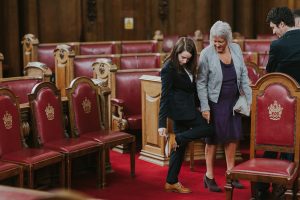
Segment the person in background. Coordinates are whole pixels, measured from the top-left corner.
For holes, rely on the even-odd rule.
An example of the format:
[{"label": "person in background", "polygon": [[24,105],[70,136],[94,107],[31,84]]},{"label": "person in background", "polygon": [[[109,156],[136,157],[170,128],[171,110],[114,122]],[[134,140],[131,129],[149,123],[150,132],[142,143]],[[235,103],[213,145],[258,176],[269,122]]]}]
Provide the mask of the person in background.
[{"label": "person in background", "polygon": [[[223,144],[224,146],[227,168],[228,171],[233,168],[235,164],[235,155],[237,146],[239,141],[242,137],[242,128],[241,115],[237,113],[233,116],[233,108],[240,95],[245,95],[249,109],[252,101],[252,91],[249,85],[249,80],[247,71],[240,46],[232,42],[232,31],[229,23],[218,21],[211,27],[210,34],[210,45],[203,49],[200,55],[199,64],[200,68],[199,78],[197,81],[197,87],[202,115],[207,121],[214,124],[214,136],[206,139],[205,153],[207,170],[204,176],[204,186],[213,192],[221,192],[222,190],[217,184],[214,178],[214,161],[218,144]],[[243,188],[242,184],[236,180],[231,183],[236,188]]]},{"label": "person in background", "polygon": [[[272,41],[270,46],[269,57],[268,63],[266,67],[267,73],[278,72],[284,73],[289,75],[295,79],[300,84],[300,29],[295,26],[295,17],[293,13],[289,8],[285,7],[277,7],[271,9],[268,14],[266,20],[272,30],[273,34],[277,35],[279,39]],[[270,195],[269,190],[270,184],[266,183],[262,183],[258,182],[260,183],[256,183],[256,190],[255,199],[265,199]],[[272,187],[273,198],[278,198],[285,192],[285,187],[273,184]],[[263,156],[267,158],[277,158],[278,152],[266,151]],[[293,160],[293,154],[281,153],[280,155],[280,159],[289,160]]]},{"label": "person in background", "polygon": [[173,48],[170,55],[165,59],[163,67],[161,71],[162,92],[161,93],[159,117],[159,127],[158,132],[160,136],[169,137],[166,127],[167,118],[173,119],[173,127],[175,135],[175,144],[171,153],[170,157],[168,174],[164,188],[167,191],[182,193],[191,193],[190,189],[185,187],[178,181],[178,177],[184,157],[187,144],[191,141],[197,139],[210,136],[212,133],[211,125],[207,124],[199,111],[199,101],[197,98],[195,81],[197,72],[197,52],[195,44],[193,40],[186,37],[182,37],[177,42]]}]

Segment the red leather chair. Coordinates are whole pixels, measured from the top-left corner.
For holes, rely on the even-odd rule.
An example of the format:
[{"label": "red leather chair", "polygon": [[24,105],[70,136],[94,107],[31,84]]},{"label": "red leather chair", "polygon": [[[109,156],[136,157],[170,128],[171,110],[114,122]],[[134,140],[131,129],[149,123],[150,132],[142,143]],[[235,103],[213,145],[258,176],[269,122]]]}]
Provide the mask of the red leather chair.
[{"label": "red leather chair", "polygon": [[244,42],[244,47],[243,51],[248,52],[268,52],[270,47],[271,41],[272,40],[266,39],[259,39],[261,40],[255,39],[245,39]]},{"label": "red leather chair", "polygon": [[[284,185],[287,189],[284,196],[288,199],[293,199],[293,188],[296,184],[299,171],[299,156],[300,134],[300,124],[299,120],[300,114],[300,99],[299,86],[295,80],[285,74],[277,73],[272,73],[264,76],[252,87],[253,91],[253,98],[251,114],[251,130],[250,153],[250,159],[237,165],[233,169],[226,171],[226,183],[225,187],[227,200],[232,199],[233,191],[232,181],[242,179],[254,182],[263,182]],[[258,158],[257,153],[261,151],[270,151],[294,153],[294,161],[265,158]]]},{"label": "red leather chair", "polygon": [[29,96],[32,116],[32,121],[34,128],[34,138],[37,146],[42,146],[49,149],[57,151],[65,155],[66,169],[66,177],[67,179],[66,184],[69,189],[71,187],[72,165],[72,161],[76,158],[91,154],[96,155],[97,164],[96,166],[97,170],[97,174],[98,186],[101,186],[101,176],[102,174],[100,170],[101,162],[100,158],[102,149],[102,144],[89,140],[85,138],[70,138],[65,131],[64,126],[64,121],[62,107],[61,97],[60,92],[53,83],[48,82],[44,82],[37,85],[33,88],[32,92]]},{"label": "red leather chair", "polygon": [[4,122],[0,126],[0,135],[1,157],[2,160],[11,162],[17,164],[21,165],[28,178],[28,186],[33,189],[35,185],[34,179],[36,170],[43,168],[47,166],[60,165],[60,182],[61,186],[64,186],[64,156],[58,152],[42,148],[37,149],[31,148],[25,148],[26,146],[22,133],[20,116],[19,105],[18,101],[16,97],[10,90],[5,88],[1,88],[0,91],[0,115]]},{"label": "red leather chair", "polygon": [[250,80],[250,84],[252,85],[256,84],[257,80],[260,78],[260,74],[259,69],[257,65],[258,64],[256,64],[252,62],[246,62],[245,64],[247,68],[249,80]]},{"label": "red leather chair", "polygon": [[[86,138],[91,139],[104,145],[105,150],[108,152],[111,147],[122,144],[128,144],[130,147],[130,156],[131,176],[135,176],[135,137],[129,134],[122,132],[118,132],[114,131],[106,130],[104,128],[103,122],[101,118],[100,101],[98,93],[99,88],[87,77],[80,77],[75,79],[71,82],[70,86],[67,90],[67,94],[69,101],[70,114],[71,124],[71,128],[72,134]],[[106,183],[106,177],[103,169],[103,185],[107,184]],[[105,153],[103,150],[102,162],[104,165],[104,157]]]}]

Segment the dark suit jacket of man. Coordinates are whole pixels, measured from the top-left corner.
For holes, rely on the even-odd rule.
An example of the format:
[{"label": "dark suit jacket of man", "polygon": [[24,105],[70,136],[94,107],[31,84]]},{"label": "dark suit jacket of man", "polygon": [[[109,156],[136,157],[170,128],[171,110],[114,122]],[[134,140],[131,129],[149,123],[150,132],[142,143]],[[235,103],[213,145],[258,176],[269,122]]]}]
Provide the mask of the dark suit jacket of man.
[{"label": "dark suit jacket of man", "polygon": [[183,69],[178,72],[174,66],[170,61],[167,61],[164,66],[161,72],[162,88],[160,104],[159,121],[159,128],[164,127],[166,128],[166,122],[167,116],[173,120],[191,120],[195,118],[196,114],[196,107],[199,106],[199,101],[196,94],[196,90],[195,79],[192,83],[188,74]]},{"label": "dark suit jacket of man", "polygon": [[283,36],[276,40],[271,43],[269,55],[269,60],[266,69],[268,73],[273,72],[280,72],[285,73],[293,77],[299,84],[300,82],[300,29],[294,29],[296,30],[291,30],[286,32]]}]

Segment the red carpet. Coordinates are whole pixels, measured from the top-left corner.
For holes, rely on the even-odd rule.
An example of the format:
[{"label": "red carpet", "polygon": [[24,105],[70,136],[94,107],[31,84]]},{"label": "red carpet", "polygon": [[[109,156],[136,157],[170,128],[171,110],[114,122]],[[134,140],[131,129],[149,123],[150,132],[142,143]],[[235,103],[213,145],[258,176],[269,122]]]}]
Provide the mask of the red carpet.
[{"label": "red carpet", "polygon": [[[127,199],[134,200],[172,199],[193,200],[191,199],[221,200],[225,199],[225,192],[219,193],[212,193],[203,187],[203,177],[205,170],[205,161],[199,161],[195,163],[195,171],[191,172],[188,165],[188,162],[184,163],[180,175],[180,180],[184,186],[191,188],[192,192],[191,194],[186,194],[168,193],[163,190],[168,167],[162,167],[138,159],[138,154],[136,157],[136,178],[130,178],[129,167],[129,154],[124,155],[111,151],[111,164],[115,172],[107,175],[108,186],[103,189],[97,189],[95,186],[95,182],[94,178],[88,177],[77,177],[73,188],[90,196],[93,198],[98,198],[112,200],[123,200]],[[215,175],[217,182],[220,186],[224,186],[225,182],[225,160],[217,160],[215,171]],[[250,184],[245,181],[241,181],[246,187],[246,189],[238,190],[239,189],[234,190],[234,200],[246,200],[250,199]]]}]

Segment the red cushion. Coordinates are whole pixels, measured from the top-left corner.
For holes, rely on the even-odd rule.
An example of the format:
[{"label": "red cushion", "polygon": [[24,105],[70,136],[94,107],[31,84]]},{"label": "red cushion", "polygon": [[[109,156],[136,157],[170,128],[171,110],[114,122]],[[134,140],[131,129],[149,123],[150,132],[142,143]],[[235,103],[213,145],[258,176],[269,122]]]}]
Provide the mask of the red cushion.
[{"label": "red cushion", "polygon": [[93,78],[93,71],[92,64],[98,60],[99,59],[105,59],[109,60],[114,64],[116,64],[118,61],[118,56],[114,55],[96,56],[90,55],[92,56],[76,56],[74,59],[74,78],[82,76],[87,76],[85,77]]},{"label": "red cushion", "polygon": [[45,65],[51,69],[54,74],[55,72],[55,66],[54,51],[57,45],[58,44],[55,44],[51,45],[39,45],[38,48],[38,61],[47,64]]},{"label": "red cushion", "polygon": [[[37,133],[39,134],[41,142],[45,143],[60,139],[65,138],[64,133],[62,108],[61,101],[57,95],[50,88],[46,87],[45,87],[41,89],[40,89],[37,95],[35,100],[33,101],[34,111],[35,117],[37,122],[36,123]],[[55,113],[51,114],[52,110]],[[50,110],[50,116],[48,112],[49,112]],[[46,110],[49,110],[49,111],[46,112]]]},{"label": "red cushion", "polygon": [[[7,96],[2,95],[1,97],[0,95],[0,103],[1,107],[0,112],[0,117],[1,121],[0,126],[0,155],[15,151],[19,151],[22,147],[21,142],[21,138],[20,134],[21,129],[20,124],[20,117],[18,111],[18,109],[13,99]],[[3,120],[4,117],[4,122]]]},{"label": "red cushion", "polygon": [[263,175],[269,174],[273,176],[283,176],[288,178],[293,175],[294,171],[296,167],[295,163],[285,160],[274,159],[260,158],[255,158],[244,162],[234,167],[231,171],[231,173],[240,173],[256,175]]},{"label": "red cushion", "polygon": [[99,143],[89,140],[82,138],[73,138],[67,139],[68,138],[60,140],[59,140],[47,143],[44,144],[45,147],[57,151],[64,153],[70,153],[86,149],[97,147],[99,146]]},{"label": "red cushion", "polygon": [[112,43],[81,43],[80,46],[80,55],[92,55],[109,54],[113,54],[117,53],[116,50],[116,43],[114,42],[110,42]]},{"label": "red cushion", "polygon": [[[94,89],[90,87],[87,83],[79,83],[74,92],[72,95],[73,104],[73,108],[75,115],[75,123],[79,133],[80,134],[88,132],[100,130],[101,129],[99,111],[98,113],[97,95],[98,95]],[[82,105],[83,101],[89,102],[91,107],[90,112],[86,113]]]},{"label": "red cushion", "polygon": [[43,149],[44,148],[38,149],[26,148],[19,151],[14,152],[5,154],[2,157],[3,160],[11,161],[24,164],[29,165],[42,162],[46,162],[51,159],[56,157],[60,157],[63,156],[59,153],[51,150]]},{"label": "red cushion", "polygon": [[[296,98],[290,97],[289,92],[286,88],[279,83],[275,83],[267,87],[262,95],[257,97],[256,110],[256,116],[256,144],[268,144],[294,147],[295,126],[296,118],[295,120],[296,104]],[[276,110],[281,110],[281,113]]]},{"label": "red cushion", "polygon": [[16,169],[20,168],[20,166],[12,163],[4,162],[0,161],[0,173],[6,171],[13,170],[11,169]]},{"label": "red cushion", "polygon": [[100,142],[106,143],[111,142],[115,142],[120,140],[120,141],[127,138],[129,139],[133,137],[133,136],[127,133],[123,132],[111,131],[107,131],[102,130],[98,131],[90,132],[83,134],[82,138],[83,137],[95,140],[95,141]]},{"label": "red cushion", "polygon": [[137,43],[138,42],[128,43],[122,43],[121,46],[121,50],[123,54],[126,53],[153,53],[157,52],[157,42],[155,41],[151,41],[147,42],[143,42]]},{"label": "red cushion", "polygon": [[74,77],[86,76],[87,77],[92,78],[93,76],[93,72],[92,65],[96,60],[98,58],[93,57],[91,58],[81,58],[79,59],[75,58],[74,61]]},{"label": "red cushion", "polygon": [[159,68],[161,67],[161,63],[160,54],[156,55],[148,55],[130,56],[122,56],[120,59],[120,69],[144,69],[155,68]]}]

